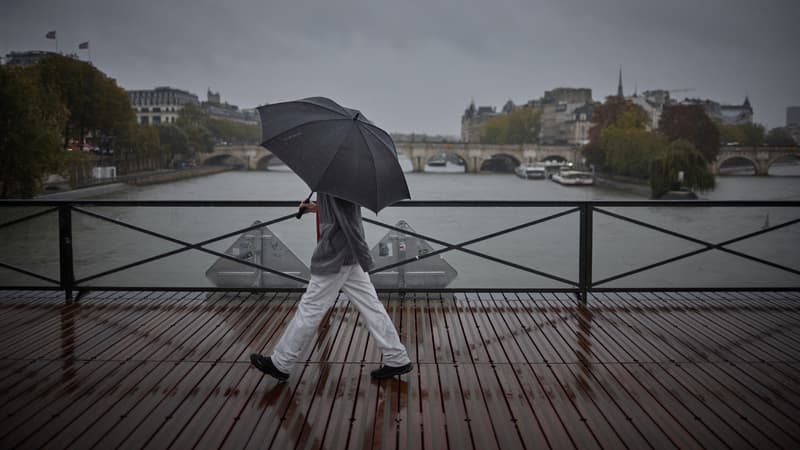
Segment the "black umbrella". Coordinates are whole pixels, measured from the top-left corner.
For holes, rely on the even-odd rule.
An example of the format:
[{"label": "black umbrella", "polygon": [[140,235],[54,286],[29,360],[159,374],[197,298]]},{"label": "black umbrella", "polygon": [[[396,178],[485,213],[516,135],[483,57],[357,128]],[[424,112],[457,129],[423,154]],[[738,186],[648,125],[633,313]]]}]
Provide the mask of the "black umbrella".
[{"label": "black umbrella", "polygon": [[364,117],[359,111],[341,106],[329,99],[322,97],[315,97],[267,105],[258,108],[262,126],[262,145],[269,150],[306,182],[312,191],[327,193],[363,206],[377,213],[382,208],[410,196],[404,175],[399,163],[395,146],[390,136]]}]

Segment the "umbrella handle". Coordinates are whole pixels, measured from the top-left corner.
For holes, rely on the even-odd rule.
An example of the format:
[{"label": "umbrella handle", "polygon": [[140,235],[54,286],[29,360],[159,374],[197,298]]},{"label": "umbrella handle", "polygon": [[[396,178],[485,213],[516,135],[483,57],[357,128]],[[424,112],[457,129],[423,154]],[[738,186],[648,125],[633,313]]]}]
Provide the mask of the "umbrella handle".
[{"label": "umbrella handle", "polygon": [[[300,219],[302,216],[307,210],[308,209],[304,207],[300,207],[295,215],[296,219]],[[312,191],[309,195],[304,201],[303,203],[305,203],[309,202],[314,192]]]}]

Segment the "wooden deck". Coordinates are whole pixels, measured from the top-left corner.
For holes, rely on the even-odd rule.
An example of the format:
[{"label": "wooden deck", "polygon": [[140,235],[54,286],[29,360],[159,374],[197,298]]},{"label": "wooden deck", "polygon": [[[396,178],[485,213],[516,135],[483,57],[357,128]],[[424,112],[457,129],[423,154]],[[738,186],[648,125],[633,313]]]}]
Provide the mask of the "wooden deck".
[{"label": "wooden deck", "polygon": [[68,305],[58,293],[0,291],[0,448],[256,448],[407,449],[630,448],[800,448],[800,293],[675,293],[597,294],[583,307],[564,294],[419,294],[383,299],[417,367],[410,375],[377,383],[368,377],[381,358],[345,297],[339,298],[287,383],[280,384],[249,366],[250,352],[269,352],[296,306],[297,294],[248,294],[96,292]]}]

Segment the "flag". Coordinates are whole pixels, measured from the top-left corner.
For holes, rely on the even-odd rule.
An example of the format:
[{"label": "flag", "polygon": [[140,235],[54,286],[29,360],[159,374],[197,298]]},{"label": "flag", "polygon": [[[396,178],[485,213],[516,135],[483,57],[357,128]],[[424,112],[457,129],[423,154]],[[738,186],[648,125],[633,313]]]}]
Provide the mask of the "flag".
[{"label": "flag", "polygon": [[46,34],[46,38],[49,39],[56,39],[56,31],[50,31]]},{"label": "flag", "polygon": [[89,47],[89,43],[88,41],[79,44],[79,49],[88,49]]}]

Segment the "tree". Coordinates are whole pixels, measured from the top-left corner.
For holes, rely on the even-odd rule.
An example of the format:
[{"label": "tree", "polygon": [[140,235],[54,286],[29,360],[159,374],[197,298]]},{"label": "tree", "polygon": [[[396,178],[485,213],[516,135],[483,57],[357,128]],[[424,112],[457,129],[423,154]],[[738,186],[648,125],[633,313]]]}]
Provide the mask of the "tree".
[{"label": "tree", "polygon": [[667,105],[664,109],[659,122],[658,132],[664,136],[668,142],[683,139],[689,142],[702,154],[706,161],[710,163],[716,160],[719,153],[720,143],[720,133],[718,128],[705,112],[701,105]]},{"label": "tree", "polygon": [[720,135],[720,140],[721,144],[726,145],[743,145],[745,138],[744,132],[739,126],[735,125],[729,125],[719,124],[718,127]]},{"label": "tree", "polygon": [[743,132],[744,138],[742,144],[746,146],[750,146],[754,147],[763,145],[765,140],[765,128],[763,125],[755,123],[750,123],[746,124],[739,125]]},{"label": "tree", "polygon": [[71,141],[77,141],[78,146],[82,148],[85,138],[92,136],[97,142],[103,137],[117,135],[135,121],[135,115],[131,107],[127,93],[117,85],[115,80],[107,76],[89,63],[72,58],[54,54],[44,59],[33,67],[38,71],[43,88],[58,95],[68,112],[62,136],[64,149],[68,148]]},{"label": "tree", "polygon": [[482,128],[482,133],[481,142],[489,144],[517,144],[534,143],[538,141],[538,137],[541,126],[541,111],[537,108],[525,107],[521,107],[508,114],[502,115],[491,119],[484,124]]},{"label": "tree", "polygon": [[683,186],[692,190],[708,191],[715,186],[715,180],[703,155],[687,140],[680,139],[672,142],[661,150],[652,160],[650,167],[650,178],[651,190],[653,198],[659,198],[667,192]]},{"label": "tree", "polygon": [[601,131],[601,145],[605,152],[605,166],[614,174],[644,179],[648,178],[652,158],[661,151],[665,145],[659,137],[647,130],[636,128],[627,128],[615,126],[611,126]]},{"label": "tree", "polygon": [[797,145],[788,129],[784,127],[778,127],[770,130],[767,134],[765,140],[766,144],[772,146],[795,146]]},{"label": "tree", "polygon": [[59,150],[60,132],[66,120],[67,113],[56,96],[42,89],[37,75],[33,70],[6,66],[0,66],[0,134],[0,198],[31,198],[40,191],[42,180],[47,174],[55,172],[61,164],[61,156]]},{"label": "tree", "polygon": [[209,153],[213,151],[215,143],[214,138],[207,126],[208,117],[197,105],[189,104],[185,104],[180,112],[176,125],[186,133],[191,151],[191,153],[199,152],[202,153]]},{"label": "tree", "polygon": [[630,101],[616,96],[609,96],[603,104],[596,105],[592,112],[592,120],[593,124],[589,132],[589,143],[582,149],[588,163],[600,167],[606,167],[606,154],[601,141],[602,130],[613,126],[619,128],[645,130],[649,121],[648,115],[642,108]]},{"label": "tree", "polygon": [[172,157],[180,154],[190,156],[191,152],[188,136],[182,128],[169,124],[171,125],[162,125],[158,127],[160,142],[166,153]]}]

